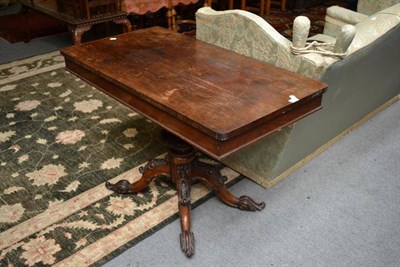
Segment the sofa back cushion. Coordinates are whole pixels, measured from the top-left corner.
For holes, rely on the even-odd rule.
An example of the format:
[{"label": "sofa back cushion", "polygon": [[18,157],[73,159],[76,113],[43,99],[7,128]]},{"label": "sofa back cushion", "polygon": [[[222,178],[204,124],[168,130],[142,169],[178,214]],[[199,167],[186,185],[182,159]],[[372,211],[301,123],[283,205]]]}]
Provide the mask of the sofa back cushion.
[{"label": "sofa back cushion", "polygon": [[399,3],[399,0],[359,0],[358,3],[357,7],[357,11],[363,14],[370,15],[374,14],[382,10]]},{"label": "sofa back cushion", "polygon": [[361,48],[366,46],[373,42],[381,36],[400,23],[400,4],[396,4],[373,15],[361,22],[356,25],[356,34],[354,39],[348,50],[348,53],[353,53]]}]

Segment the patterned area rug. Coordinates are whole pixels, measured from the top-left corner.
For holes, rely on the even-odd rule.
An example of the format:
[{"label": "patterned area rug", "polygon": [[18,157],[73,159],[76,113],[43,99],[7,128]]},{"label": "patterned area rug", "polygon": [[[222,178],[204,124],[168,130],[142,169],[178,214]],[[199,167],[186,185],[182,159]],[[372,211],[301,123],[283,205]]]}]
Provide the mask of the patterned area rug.
[{"label": "patterned area rug", "polygon": [[[156,179],[147,190],[136,195],[121,196],[113,193],[105,188],[104,183],[108,181],[115,182],[123,178],[132,182],[140,178],[138,168],[151,158],[163,155],[167,149],[158,142],[159,127],[65,71],[63,57],[55,52],[0,66],[0,253],[0,266],[77,266],[100,265],[177,217],[177,196],[174,187],[167,178]],[[212,196],[207,188],[196,184],[191,192],[193,202]],[[231,181],[239,176],[231,170],[225,167],[222,172]]]}]

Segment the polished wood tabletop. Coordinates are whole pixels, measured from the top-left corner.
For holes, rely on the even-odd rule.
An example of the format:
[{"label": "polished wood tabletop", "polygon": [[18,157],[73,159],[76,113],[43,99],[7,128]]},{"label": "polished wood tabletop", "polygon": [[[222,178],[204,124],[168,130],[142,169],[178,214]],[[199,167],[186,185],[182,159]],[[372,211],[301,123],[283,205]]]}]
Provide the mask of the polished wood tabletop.
[{"label": "polished wood tabletop", "polygon": [[[108,38],[66,48],[61,51],[65,58],[67,69],[181,138],[212,157],[220,159],[257,140],[321,108],[321,98],[328,85],[282,69],[201,41],[158,27],[154,27],[120,35],[115,38]],[[294,103],[289,102],[291,94],[300,100]]]}]

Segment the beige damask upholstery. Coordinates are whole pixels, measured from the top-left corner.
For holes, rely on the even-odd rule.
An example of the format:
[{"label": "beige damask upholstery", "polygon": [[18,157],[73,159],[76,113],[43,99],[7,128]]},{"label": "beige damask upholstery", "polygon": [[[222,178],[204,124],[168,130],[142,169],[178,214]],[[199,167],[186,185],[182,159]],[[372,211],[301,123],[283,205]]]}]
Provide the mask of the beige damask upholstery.
[{"label": "beige damask upholstery", "polygon": [[340,27],[346,24],[350,24],[355,25],[366,19],[370,16],[389,7],[399,4],[400,0],[358,0],[357,8],[357,12],[342,7],[336,6],[332,6],[327,9],[327,14],[325,20],[324,34],[332,36],[336,36],[340,30]]},{"label": "beige damask upholstery", "polygon": [[292,42],[287,39],[278,32],[262,18],[252,13],[241,10],[216,11],[206,6],[198,10],[196,14],[196,38],[216,45],[244,55],[249,56],[291,71],[299,73],[305,76],[317,79],[321,77],[324,71],[331,63],[337,59],[330,57],[325,57],[315,54],[310,54],[302,56],[297,56],[291,53],[291,46]]},{"label": "beige damask upholstery", "polygon": [[[312,155],[363,118],[371,112],[392,99],[397,99],[400,92],[400,69],[398,64],[400,56],[398,45],[400,41],[400,4],[382,11],[374,17],[369,18],[354,26],[347,27],[341,37],[322,35],[325,39],[337,44],[333,47],[342,46],[337,51],[347,50],[343,57],[313,53],[293,54],[293,46],[302,46],[306,35],[303,31],[307,26],[307,19],[301,17],[294,25],[294,43],[284,37],[262,18],[254,14],[241,10],[215,11],[208,7],[200,8],[196,14],[196,38],[224,48],[327,83],[328,90],[323,99],[323,109],[294,124],[258,141],[253,144],[222,160],[223,163],[266,187],[270,187],[302,164]],[[300,20],[300,29],[295,28]],[[349,44],[350,39],[354,40]]]}]

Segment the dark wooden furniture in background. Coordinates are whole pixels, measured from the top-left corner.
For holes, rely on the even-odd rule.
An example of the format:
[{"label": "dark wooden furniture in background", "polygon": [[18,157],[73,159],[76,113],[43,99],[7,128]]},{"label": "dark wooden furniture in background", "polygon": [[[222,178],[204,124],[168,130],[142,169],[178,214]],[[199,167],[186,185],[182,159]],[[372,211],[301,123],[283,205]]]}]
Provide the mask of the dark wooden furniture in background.
[{"label": "dark wooden furniture in background", "polygon": [[[61,50],[68,70],[159,125],[166,130],[162,135],[162,140],[170,149],[165,159],[153,159],[142,170],[142,178],[133,184],[123,180],[115,184],[105,184],[110,189],[119,193],[134,193],[145,189],[154,178],[160,175],[170,176],[175,183],[178,191],[181,226],[181,248],[189,258],[194,252],[194,239],[191,230],[190,210],[191,206],[190,190],[193,182],[200,181],[209,185],[223,202],[239,209],[252,211],[264,209],[264,203],[257,203],[247,196],[235,197],[225,187],[225,178],[215,166],[198,161],[195,154],[196,148],[217,160],[225,157],[267,135],[279,130],[283,127],[320,109],[322,97],[327,85],[276,67],[162,28],[155,27],[136,31],[118,36],[117,40],[104,39]],[[294,94],[299,100],[294,103],[288,100],[292,99]]]},{"label": "dark wooden furniture in background", "polygon": [[60,13],[68,14],[75,18],[86,19],[93,18],[97,16],[101,16],[111,14],[116,14],[120,9],[120,0],[81,0],[77,1],[65,0],[56,0],[58,11]]},{"label": "dark wooden furniture in background", "polygon": [[123,25],[125,33],[132,30],[132,26],[128,18],[126,13],[122,12],[120,6],[120,0],[54,0],[56,4],[56,7],[42,5],[38,2],[34,0],[19,0],[19,1],[24,9],[32,9],[57,19],[66,24],[72,36],[74,44],[80,44],[83,33],[89,30],[92,26],[96,24],[112,22]]},{"label": "dark wooden furniture in background", "polygon": [[[258,8],[254,8],[257,9],[258,9],[259,16],[263,17],[265,15],[270,15],[271,4],[278,5],[279,5],[282,11],[285,11],[286,9],[286,0],[273,1],[269,0],[260,0],[260,2]],[[248,7],[247,5],[247,1],[245,0],[241,0],[241,9],[243,10],[247,10],[251,11],[255,9],[253,8],[255,7]],[[230,0],[229,2],[229,6],[233,8],[233,0]]]}]

